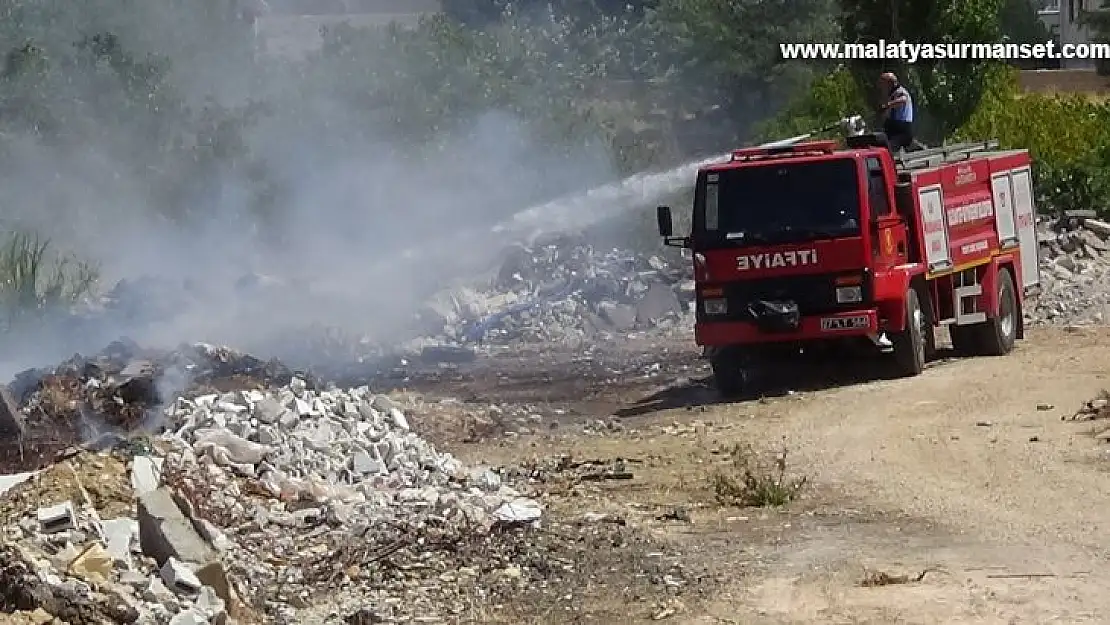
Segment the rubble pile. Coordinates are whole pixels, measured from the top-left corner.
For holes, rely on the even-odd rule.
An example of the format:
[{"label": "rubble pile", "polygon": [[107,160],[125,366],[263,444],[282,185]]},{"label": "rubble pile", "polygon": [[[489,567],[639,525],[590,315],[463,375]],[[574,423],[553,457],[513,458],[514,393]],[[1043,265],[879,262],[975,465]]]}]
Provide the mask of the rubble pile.
[{"label": "rubble pile", "polygon": [[[295,376],[284,386],[269,390],[249,389],[177,398],[164,408],[163,433],[153,437],[122,439],[102,452],[80,451],[38,474],[20,476],[7,494],[0,494],[0,522],[4,522],[5,548],[0,551],[0,584],[5,611],[36,610],[71,623],[145,622],[183,624],[219,622],[324,623],[370,609],[376,622],[448,616],[437,611],[460,603],[470,586],[493,575],[510,590],[519,583],[521,565],[511,559],[528,554],[530,528],[541,520],[541,504],[504,484],[497,471],[468,468],[413,433],[407,407],[365,388],[320,390]],[[114,489],[106,485],[123,472],[130,483]],[[515,567],[516,575],[501,575],[505,567]],[[436,584],[419,581],[430,574]]]},{"label": "rubble pile", "polygon": [[533,247],[515,247],[506,257],[496,274],[481,288],[456,288],[439,293],[420,315],[430,333],[457,342],[506,343],[516,341],[579,341],[602,333],[621,334],[669,324],[687,312],[695,294],[688,266],[668,263],[660,256],[643,256],[617,249],[600,250],[575,239],[561,237],[542,241]]},{"label": "rubble pile", "polygon": [[1110,323],[1110,224],[1089,217],[1072,215],[1064,217],[1050,226],[1040,228],[1038,235],[1040,247],[1041,286],[1027,304],[1025,313],[1028,321],[1038,323],[1076,325]]}]

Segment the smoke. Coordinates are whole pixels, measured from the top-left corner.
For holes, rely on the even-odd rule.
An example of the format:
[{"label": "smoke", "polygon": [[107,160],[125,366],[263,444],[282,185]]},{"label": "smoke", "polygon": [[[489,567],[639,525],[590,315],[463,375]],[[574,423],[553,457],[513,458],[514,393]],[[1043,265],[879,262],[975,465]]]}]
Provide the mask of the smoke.
[{"label": "smoke", "polygon": [[[48,235],[55,250],[95,261],[101,268],[104,287],[151,277],[161,292],[140,296],[130,317],[101,316],[77,322],[70,316],[12,338],[3,353],[0,375],[50,363],[79,351],[87,353],[122,335],[153,348],[197,341],[232,344],[266,356],[292,350],[303,327],[328,326],[377,339],[398,337],[422,301],[446,281],[491,262],[512,239],[490,231],[522,209],[617,178],[607,149],[582,141],[555,150],[537,134],[534,120],[495,106],[471,112],[462,123],[410,141],[393,120],[368,113],[377,105],[351,96],[365,76],[342,75],[351,65],[317,63],[313,66],[249,60],[253,44],[228,20],[198,13],[198,4],[175,0],[156,2],[51,3],[43,0],[1,29],[0,41],[35,41],[54,51],[101,31],[118,35],[120,47],[134,55],[154,54],[170,59],[164,85],[188,106],[177,119],[194,124],[203,106],[218,111],[260,101],[269,112],[239,128],[241,158],[226,158],[217,168],[170,159],[163,143],[178,135],[152,125],[153,114],[128,117],[117,80],[103,66],[70,68],[38,95],[69,128],[79,128],[84,140],[78,145],[40,140],[29,133],[1,129],[6,154],[0,180],[6,222]],[[378,70],[419,70],[397,66],[400,59],[362,59],[369,77]],[[471,231],[486,233],[479,237],[457,236]],[[561,216],[543,227],[557,229]],[[16,21],[26,27],[13,35]]]}]

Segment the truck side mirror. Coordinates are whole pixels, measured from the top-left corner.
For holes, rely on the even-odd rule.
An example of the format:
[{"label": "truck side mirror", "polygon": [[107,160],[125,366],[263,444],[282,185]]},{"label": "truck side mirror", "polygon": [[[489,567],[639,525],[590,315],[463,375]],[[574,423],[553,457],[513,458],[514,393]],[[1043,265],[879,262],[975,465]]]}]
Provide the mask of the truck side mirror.
[{"label": "truck side mirror", "polygon": [[658,228],[660,236],[664,238],[671,237],[673,234],[673,226],[670,208],[666,206],[659,206],[657,209],[657,218]]}]

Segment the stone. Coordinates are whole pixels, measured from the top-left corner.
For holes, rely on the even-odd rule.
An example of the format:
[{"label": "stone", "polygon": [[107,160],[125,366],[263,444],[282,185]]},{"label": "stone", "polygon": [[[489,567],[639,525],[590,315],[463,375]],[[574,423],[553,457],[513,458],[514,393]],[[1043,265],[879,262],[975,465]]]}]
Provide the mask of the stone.
[{"label": "stone", "polygon": [[135,520],[128,518],[120,518],[102,521],[101,526],[105,535],[107,551],[114,560],[127,564],[131,562],[131,546],[135,537],[138,533],[138,524]]},{"label": "stone", "polygon": [[138,519],[140,547],[144,554],[153,558],[161,566],[172,557],[182,561],[203,564],[215,559],[217,555],[198,533],[191,522],[178,506],[169,490],[163,487],[139,497],[138,506]]},{"label": "stone", "polygon": [[136,495],[142,495],[155,490],[160,486],[162,459],[139,455],[133,458],[131,470],[131,484]]},{"label": "stone", "polygon": [[395,407],[388,411],[394,425],[398,428],[406,431],[410,429],[407,419],[402,411],[398,408]]},{"label": "stone", "polygon": [[483,490],[489,492],[497,492],[501,487],[501,480],[499,475],[488,469],[475,471],[472,475],[470,481]]},{"label": "stone", "polygon": [[203,585],[192,570],[182,562],[173,557],[169,557],[160,569],[160,574],[167,587],[172,591],[190,596],[199,593]]},{"label": "stone", "polygon": [[146,587],[141,595],[143,599],[151,603],[157,603],[165,605],[176,605],[177,599],[173,593],[160,578],[155,577],[148,580]]},{"label": "stone", "polygon": [[169,621],[169,625],[209,625],[210,619],[201,612],[193,608],[189,608],[173,616]]},{"label": "stone", "polygon": [[287,409],[277,401],[271,397],[264,397],[255,404],[253,415],[261,423],[269,425],[278,423]]},{"label": "stone", "polygon": [[372,457],[368,452],[359,450],[353,453],[351,461],[352,465],[352,470],[359,475],[366,475],[383,473],[384,467],[382,462]]},{"label": "stone", "polygon": [[199,592],[194,605],[195,609],[204,615],[209,620],[215,619],[220,615],[225,612],[225,603],[223,599],[219,597],[215,590],[208,586],[203,586]]},{"label": "stone", "polygon": [[538,520],[542,515],[542,507],[532,499],[520,498],[502,505],[492,514],[496,520],[509,523],[528,523]]}]

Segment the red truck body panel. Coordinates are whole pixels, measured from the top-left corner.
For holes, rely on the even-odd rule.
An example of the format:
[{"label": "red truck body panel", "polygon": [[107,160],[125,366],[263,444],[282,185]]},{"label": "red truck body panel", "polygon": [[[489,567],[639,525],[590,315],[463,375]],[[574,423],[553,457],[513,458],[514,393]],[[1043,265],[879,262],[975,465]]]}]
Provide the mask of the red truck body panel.
[{"label": "red truck body panel", "polygon": [[[1015,279],[1020,307],[1023,289],[1039,282],[1030,157],[1026,150],[970,152],[964,159],[899,167],[886,148],[832,149],[826,142],[789,154],[762,154],[755,149],[730,162],[707,167],[703,172],[722,172],[730,169],[851,158],[859,163],[860,221],[864,225],[859,236],[777,245],[753,245],[694,250],[694,275],[698,291],[698,303],[758,284],[762,292],[773,292],[775,281],[814,279],[815,288],[826,288],[829,280],[853,285],[852,276],[864,275],[866,298],[855,308],[822,309],[818,314],[803,314],[799,324],[792,331],[764,331],[754,322],[731,318],[714,321],[700,309],[694,332],[698,345],[710,346],[818,340],[871,335],[905,328],[905,300],[912,283],[930,299],[934,323],[972,324],[997,314],[997,275],[1002,266],[1010,269]],[[889,211],[872,220],[874,195],[869,196],[867,163],[873,165],[881,162]],[[968,296],[977,287],[965,288],[967,284],[977,285],[981,292]],[[902,182],[902,194],[894,185]]]}]

